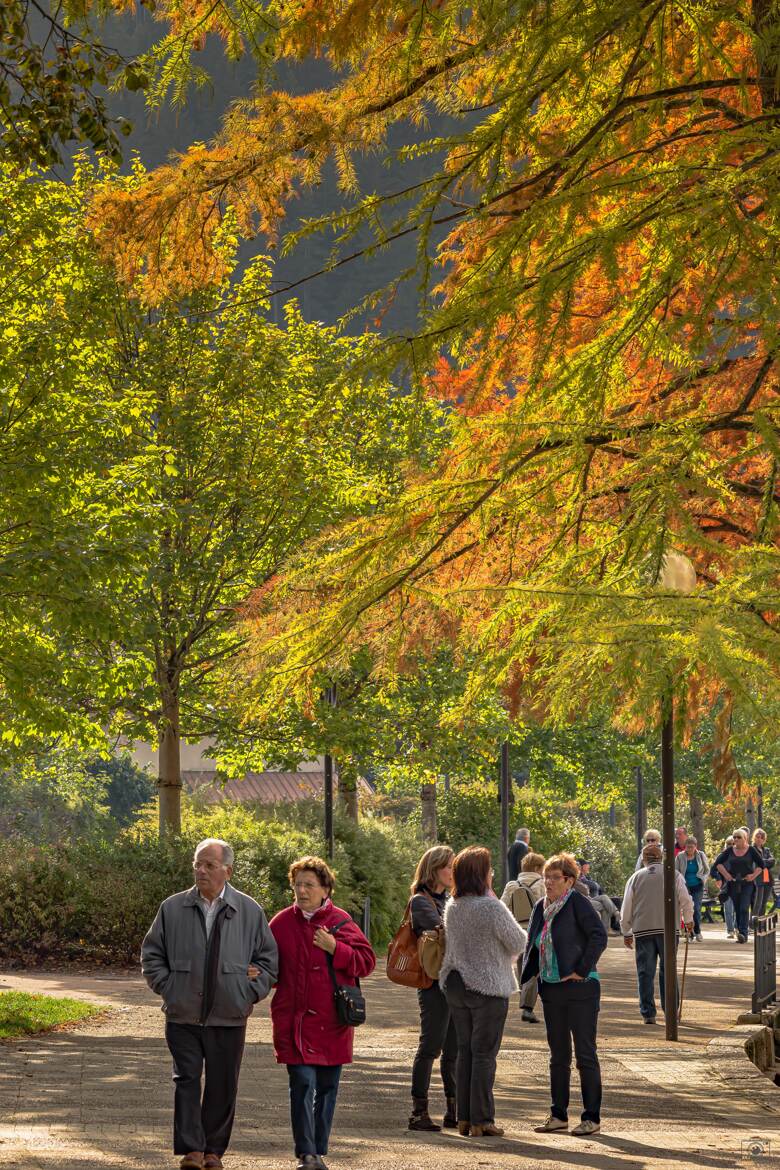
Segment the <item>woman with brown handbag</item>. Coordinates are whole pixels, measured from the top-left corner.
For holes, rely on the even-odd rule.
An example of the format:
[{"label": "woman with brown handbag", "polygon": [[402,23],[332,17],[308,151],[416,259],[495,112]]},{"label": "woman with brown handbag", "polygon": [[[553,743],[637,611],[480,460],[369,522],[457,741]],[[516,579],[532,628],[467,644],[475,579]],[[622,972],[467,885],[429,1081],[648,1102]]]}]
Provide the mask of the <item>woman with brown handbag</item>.
[{"label": "woman with brown handbag", "polygon": [[[442,1124],[451,1129],[457,1125],[455,1072],[457,1057],[457,1040],[447,1001],[436,981],[427,986],[418,988],[417,993],[420,1015],[420,1036],[412,1071],[412,1111],[409,1121],[409,1130],[437,1132],[442,1128],[430,1118],[428,1099],[433,1062],[440,1057],[440,1067],[446,1101],[446,1110]],[[411,886],[410,914],[412,931],[418,939],[426,931],[441,928],[445,906],[452,883],[453,850],[444,844],[430,849],[419,859]]]}]

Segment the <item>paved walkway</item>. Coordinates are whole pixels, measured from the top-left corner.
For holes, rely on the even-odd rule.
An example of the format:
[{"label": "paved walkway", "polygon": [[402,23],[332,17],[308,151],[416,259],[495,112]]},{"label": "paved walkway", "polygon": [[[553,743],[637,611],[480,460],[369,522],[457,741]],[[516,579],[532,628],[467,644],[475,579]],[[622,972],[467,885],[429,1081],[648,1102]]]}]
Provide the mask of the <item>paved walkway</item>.
[{"label": "paved walkway", "polygon": [[[410,1135],[406,1126],[410,1064],[416,1038],[415,993],[391,985],[380,971],[366,983],[370,1023],[357,1031],[356,1062],[344,1073],[329,1164],[337,1170],[434,1170],[438,1167],[506,1167],[517,1170],[680,1170],[680,1165],[720,1170],[738,1166],[780,1166],[780,1093],[767,1080],[764,1094],[734,1088],[706,1047],[748,1007],[753,949],[725,940],[722,927],[708,927],[705,943],[690,947],[685,1009],[679,1045],[665,1044],[662,1027],[642,1026],[636,1003],[633,956],[614,938],[601,965],[604,995],[600,1039],[605,1088],[602,1135],[590,1140],[534,1133],[531,1127],[547,1113],[547,1055],[543,1026],[522,1025],[513,1001],[499,1062],[496,1118],[507,1128],[504,1139],[465,1139],[450,1131],[437,1135]],[[80,996],[110,1005],[112,1011],[97,1023],[0,1047],[0,1167],[4,1170],[93,1170],[176,1167],[170,1152],[171,1101],[170,1068],[157,1002],[137,975],[0,974],[0,989],[17,988]],[[292,1166],[284,1071],[273,1063],[267,1003],[250,1022],[234,1139],[226,1165],[234,1170],[289,1170]],[[775,1142],[771,1155],[754,1162],[743,1157],[743,1143],[755,1135]]]}]

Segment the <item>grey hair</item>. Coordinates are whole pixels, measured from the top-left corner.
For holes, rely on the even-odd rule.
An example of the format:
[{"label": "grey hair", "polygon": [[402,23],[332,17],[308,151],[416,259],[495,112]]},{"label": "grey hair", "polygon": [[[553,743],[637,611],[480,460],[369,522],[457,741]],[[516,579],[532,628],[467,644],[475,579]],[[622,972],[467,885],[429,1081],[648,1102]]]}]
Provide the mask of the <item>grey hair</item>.
[{"label": "grey hair", "polygon": [[220,846],[222,851],[222,859],[223,865],[231,867],[234,865],[234,852],[230,844],[221,839],[215,838],[207,838],[200,841],[195,847],[194,856],[197,857],[198,853],[205,848],[215,845]]},{"label": "grey hair", "polygon": [[644,838],[644,842],[647,843],[650,835],[656,836],[660,842],[662,836],[661,832],[658,830],[650,828],[645,831]]},{"label": "grey hair", "polygon": [[516,835],[516,840],[522,840],[527,841],[530,837],[530,829],[523,827],[517,830]]}]

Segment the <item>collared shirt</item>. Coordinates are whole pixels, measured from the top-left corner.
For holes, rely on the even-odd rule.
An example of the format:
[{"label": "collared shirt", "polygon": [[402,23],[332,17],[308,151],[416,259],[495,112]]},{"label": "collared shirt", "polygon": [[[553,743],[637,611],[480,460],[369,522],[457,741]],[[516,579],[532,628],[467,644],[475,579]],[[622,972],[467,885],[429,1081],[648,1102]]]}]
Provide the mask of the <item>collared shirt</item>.
[{"label": "collared shirt", "polygon": [[225,891],[225,886],[223,885],[222,889],[211,903],[199,893],[199,901],[204,913],[207,940],[209,938],[215,918],[223,902],[223,898]]},{"label": "collared shirt", "polygon": [[312,919],[317,913],[332,906],[332,902],[330,898],[326,898],[316,910],[312,911],[307,911],[301,910],[303,917],[308,921]]}]

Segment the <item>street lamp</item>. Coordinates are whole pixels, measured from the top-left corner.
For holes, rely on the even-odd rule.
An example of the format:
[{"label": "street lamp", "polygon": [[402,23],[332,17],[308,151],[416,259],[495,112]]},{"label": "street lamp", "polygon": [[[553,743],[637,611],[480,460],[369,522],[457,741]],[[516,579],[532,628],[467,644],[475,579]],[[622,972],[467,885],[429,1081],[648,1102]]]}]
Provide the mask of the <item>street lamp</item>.
[{"label": "street lamp", "polygon": [[[662,806],[662,828],[664,847],[663,881],[664,893],[664,957],[665,979],[665,1032],[667,1040],[675,1042],[678,1038],[676,943],[678,920],[676,904],[676,872],[674,846],[675,813],[674,758],[673,746],[674,732],[674,700],[671,684],[663,696],[661,750]],[[688,595],[696,588],[696,571],[690,560],[684,555],[668,550],[663,555],[656,585],[665,591]]]}]

